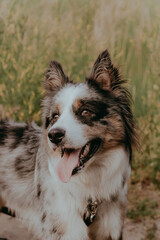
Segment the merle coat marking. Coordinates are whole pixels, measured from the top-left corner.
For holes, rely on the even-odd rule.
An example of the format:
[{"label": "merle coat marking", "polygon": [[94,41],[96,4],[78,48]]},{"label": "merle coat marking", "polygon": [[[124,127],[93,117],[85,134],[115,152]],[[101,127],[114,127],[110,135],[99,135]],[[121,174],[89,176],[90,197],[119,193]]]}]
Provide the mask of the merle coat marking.
[{"label": "merle coat marking", "polygon": [[[73,84],[65,74],[60,64],[54,61],[51,62],[45,76],[44,85],[46,93],[43,103],[43,124],[41,128],[34,124],[17,123],[10,121],[0,121],[0,191],[8,206],[12,209],[32,227],[36,236],[40,239],[55,240],[120,240],[123,227],[126,205],[126,199],[127,183],[130,173],[130,164],[132,152],[132,147],[137,144],[137,139],[133,117],[130,105],[130,95],[123,85],[125,83],[120,78],[117,70],[113,65],[107,50],[100,54],[93,67],[90,74],[86,79],[85,83]],[[83,219],[89,199],[100,202],[97,214],[93,223],[87,226]]]}]

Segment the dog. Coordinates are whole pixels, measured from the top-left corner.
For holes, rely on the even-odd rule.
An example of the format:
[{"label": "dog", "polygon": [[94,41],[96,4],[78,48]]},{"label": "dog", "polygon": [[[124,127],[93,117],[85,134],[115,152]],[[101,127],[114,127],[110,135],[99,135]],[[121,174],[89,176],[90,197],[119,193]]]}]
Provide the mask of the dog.
[{"label": "dog", "polygon": [[120,78],[118,69],[113,66],[109,53],[106,49],[97,58],[85,82],[79,83],[73,83],[64,72],[61,65],[55,61],[51,61],[44,78],[45,97],[42,103],[42,128],[33,123],[16,123],[10,120],[0,120],[0,192],[8,207],[14,210],[18,216],[26,222],[39,239],[56,240],[122,240],[122,234],[127,202],[127,184],[130,174],[132,154],[132,148],[137,145],[138,140],[135,121],[131,109],[131,99],[130,94],[124,86],[125,81]]}]

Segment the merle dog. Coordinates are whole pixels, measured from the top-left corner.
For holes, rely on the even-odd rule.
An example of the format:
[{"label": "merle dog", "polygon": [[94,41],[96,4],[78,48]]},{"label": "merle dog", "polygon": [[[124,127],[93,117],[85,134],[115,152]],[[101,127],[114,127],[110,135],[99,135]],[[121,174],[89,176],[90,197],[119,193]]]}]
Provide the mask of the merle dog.
[{"label": "merle dog", "polygon": [[55,240],[121,240],[126,207],[127,182],[130,174],[130,168],[132,153],[132,147],[137,144],[137,138],[136,129],[130,105],[130,95],[124,86],[124,81],[120,79],[118,71],[112,64],[109,53],[106,49],[98,57],[89,75],[84,83],[73,83],[64,72],[60,64],[52,60],[46,72],[44,83],[46,93],[43,102],[42,127],[38,127],[35,123],[27,124],[1,120],[0,125],[0,190],[2,197],[10,208],[16,211],[16,215],[27,221],[29,225],[40,239]]}]

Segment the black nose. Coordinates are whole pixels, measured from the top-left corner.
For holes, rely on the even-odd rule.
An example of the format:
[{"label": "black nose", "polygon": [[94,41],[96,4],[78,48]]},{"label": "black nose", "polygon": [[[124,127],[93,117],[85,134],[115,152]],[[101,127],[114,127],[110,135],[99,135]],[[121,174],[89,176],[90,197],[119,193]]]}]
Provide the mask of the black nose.
[{"label": "black nose", "polygon": [[65,135],[65,130],[58,128],[54,128],[56,129],[51,129],[48,134],[48,137],[52,143],[57,144],[59,144],[61,142]]}]

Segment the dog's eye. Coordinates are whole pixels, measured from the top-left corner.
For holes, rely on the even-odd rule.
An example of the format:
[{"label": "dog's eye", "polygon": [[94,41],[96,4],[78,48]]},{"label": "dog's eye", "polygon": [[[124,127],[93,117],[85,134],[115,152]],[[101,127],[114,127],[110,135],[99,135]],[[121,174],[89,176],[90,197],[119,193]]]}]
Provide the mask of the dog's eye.
[{"label": "dog's eye", "polygon": [[81,116],[88,117],[94,117],[95,115],[95,113],[86,109],[85,109],[81,112]]},{"label": "dog's eye", "polygon": [[59,118],[59,114],[57,113],[55,113],[52,115],[52,119],[55,121]]}]

